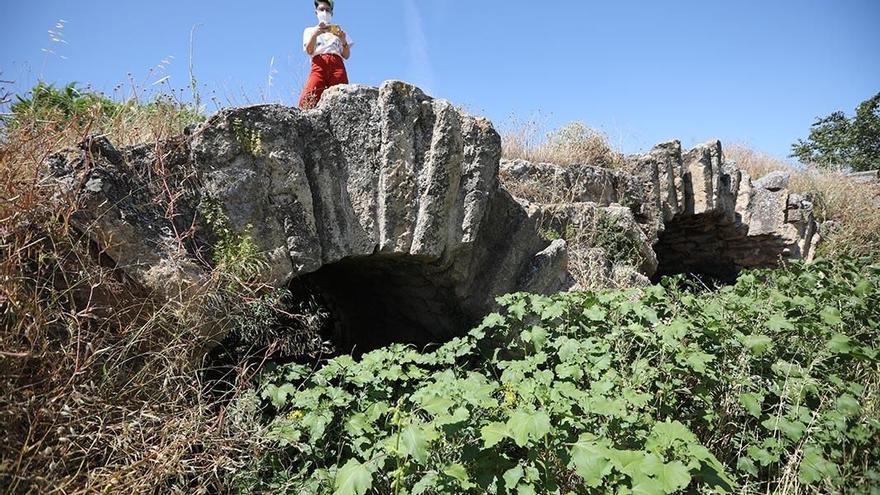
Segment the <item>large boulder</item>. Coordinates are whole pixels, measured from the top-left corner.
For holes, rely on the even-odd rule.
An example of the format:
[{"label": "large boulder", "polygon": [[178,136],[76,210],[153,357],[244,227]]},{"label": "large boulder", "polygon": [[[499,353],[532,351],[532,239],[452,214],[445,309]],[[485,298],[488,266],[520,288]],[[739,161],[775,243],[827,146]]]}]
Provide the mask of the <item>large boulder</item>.
[{"label": "large boulder", "polygon": [[263,258],[255,277],[271,287],[283,287],[306,276],[325,293],[351,333],[380,333],[368,345],[380,345],[386,340],[435,341],[464,331],[495,306],[494,297],[514,291],[554,292],[567,284],[565,243],[546,240],[539,235],[535,217],[499,186],[497,175],[501,151],[500,138],[489,121],[464,113],[446,101],[428,97],[411,85],[391,80],[379,88],[351,85],[329,88],[316,108],[306,111],[275,104],[223,110],[181,139],[169,143],[118,150],[105,140],[90,141],[75,156],[55,156],[50,163],[51,179],[62,197],[80,204],[74,220],[126,274],[164,300],[193,297],[210,280],[212,267],[231,239],[248,239]]}]

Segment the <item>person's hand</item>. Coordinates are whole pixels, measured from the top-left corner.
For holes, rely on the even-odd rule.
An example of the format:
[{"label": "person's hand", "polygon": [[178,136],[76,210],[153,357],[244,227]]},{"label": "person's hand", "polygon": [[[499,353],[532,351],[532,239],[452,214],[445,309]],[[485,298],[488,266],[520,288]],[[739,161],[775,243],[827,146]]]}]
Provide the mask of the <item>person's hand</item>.
[{"label": "person's hand", "polygon": [[326,24],[322,22],[317,27],[316,31],[316,35],[324,34],[325,33],[330,32],[331,28],[331,26],[332,25]]},{"label": "person's hand", "polygon": [[339,26],[337,24],[334,34],[339,38],[345,43],[346,39],[347,39],[345,31]]}]

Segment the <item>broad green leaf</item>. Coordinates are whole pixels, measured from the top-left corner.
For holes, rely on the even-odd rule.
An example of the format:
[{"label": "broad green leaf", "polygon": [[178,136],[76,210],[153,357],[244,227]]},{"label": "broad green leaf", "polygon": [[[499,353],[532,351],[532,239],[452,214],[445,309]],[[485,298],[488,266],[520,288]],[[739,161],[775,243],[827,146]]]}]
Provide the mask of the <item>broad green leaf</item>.
[{"label": "broad green leaf", "polygon": [[537,495],[535,488],[530,484],[521,484],[517,486],[517,495]]},{"label": "broad green leaf", "polygon": [[692,443],[697,443],[696,437],[685,425],[678,421],[664,421],[655,424],[646,443],[646,447],[650,450],[656,452],[662,452],[674,446],[677,442]]},{"label": "broad green leaf", "polygon": [[603,396],[600,396],[589,401],[589,409],[592,413],[610,417],[623,417],[626,412],[626,402],[622,399],[609,399]]},{"label": "broad green leaf", "polygon": [[611,470],[611,464],[604,447],[599,446],[595,441],[596,436],[589,434],[582,434],[576,443],[572,445],[570,453],[572,465],[573,463],[577,474],[583,478],[586,485],[592,488],[597,488],[602,482],[603,478],[609,474]]},{"label": "broad green leaf", "polygon": [[437,482],[439,478],[438,473],[431,471],[424,475],[412,488],[411,495],[421,495],[434,488],[437,486]]},{"label": "broad green leaf", "polygon": [[737,462],[737,469],[756,477],[758,473],[758,469],[753,460],[748,457],[740,457]]},{"label": "broad green leaf", "polygon": [[372,475],[366,467],[355,459],[350,459],[336,474],[334,495],[364,495],[368,489],[372,486]]},{"label": "broad green leaf", "polygon": [[380,401],[370,405],[365,412],[366,416],[370,423],[374,423],[381,417],[388,412],[390,408],[388,404],[384,401]]},{"label": "broad green leaf", "polygon": [[872,285],[870,279],[861,279],[856,285],[856,286],[853,290],[854,294],[859,297],[864,297],[872,289]]},{"label": "broad green leaf", "polygon": [[850,395],[843,395],[836,400],[836,409],[842,414],[847,417],[858,416],[861,412],[861,406],[857,400]]},{"label": "broad green leaf", "polygon": [[691,326],[690,323],[679,318],[676,318],[667,324],[658,326],[657,330],[666,344],[672,346],[678,345],[681,340],[690,333]]},{"label": "broad green leaf", "polygon": [[794,330],[795,328],[793,324],[784,316],[778,313],[770,316],[766,324],[768,328],[774,332],[780,332],[784,330]]},{"label": "broad green leaf", "polygon": [[563,315],[565,311],[565,304],[560,301],[554,301],[554,302],[545,307],[541,313],[541,319],[545,321],[555,320]]},{"label": "broad green leaf", "polygon": [[652,475],[662,470],[664,465],[664,461],[659,455],[652,453],[646,453],[639,464],[640,470],[644,473]]},{"label": "broad green leaf", "polygon": [[674,462],[663,464],[658,471],[652,473],[660,484],[661,488],[667,493],[672,493],[686,487],[690,484],[691,477],[687,468],[681,461],[675,461]]},{"label": "broad green leaf", "polygon": [[437,417],[434,422],[435,426],[443,426],[461,423],[469,419],[470,413],[468,409],[464,407],[460,407],[455,409],[452,414],[445,415]]},{"label": "broad green leaf", "polygon": [[557,341],[559,342],[558,351],[557,353],[560,360],[564,362],[572,361],[575,358],[580,356],[581,349],[581,345],[580,341],[566,337],[562,337]]},{"label": "broad green leaf", "polygon": [[409,425],[402,430],[400,434],[400,451],[404,456],[408,455],[413,457],[419,464],[424,464],[427,459],[427,451],[428,443],[439,436],[434,430],[414,425]]},{"label": "broad green leaf", "polygon": [[509,430],[506,424],[498,422],[494,422],[486,425],[481,428],[481,437],[484,443],[483,448],[487,449],[492,447],[499,443],[503,439],[509,435]]},{"label": "broad green leaf", "polygon": [[286,383],[279,387],[273,384],[267,385],[261,394],[263,398],[267,398],[272,402],[273,406],[279,409],[287,405],[287,398],[294,395],[297,389],[290,383]]},{"label": "broad green leaf", "polygon": [[510,435],[518,446],[523,447],[529,443],[529,440],[539,440],[549,433],[551,428],[549,415],[541,411],[532,413],[520,410],[517,410],[512,414],[506,425]]},{"label": "broad green leaf", "polygon": [[430,394],[423,397],[420,404],[423,409],[435,417],[444,414],[448,414],[450,409],[454,404],[456,403],[447,396],[435,394]]},{"label": "broad green leaf", "polygon": [[761,405],[763,401],[762,397],[753,393],[744,393],[739,396],[740,402],[749,414],[757,418],[761,416],[762,409]]},{"label": "broad green leaf", "polygon": [[297,427],[284,423],[279,425],[272,428],[269,433],[270,438],[278,442],[282,446],[286,446],[294,444],[300,441],[303,432]]},{"label": "broad green leaf", "polygon": [[820,451],[814,449],[806,451],[799,467],[798,476],[799,481],[804,484],[813,484],[827,478],[832,478],[838,476],[838,466],[824,458]]},{"label": "broad green leaf", "polygon": [[665,495],[668,493],[662,487],[659,481],[651,477],[643,475],[633,476],[632,484],[632,495]]},{"label": "broad green leaf", "polygon": [[747,451],[748,457],[758,463],[762,466],[767,466],[778,461],[778,457],[772,455],[765,449],[754,446],[748,446]]},{"label": "broad green leaf", "polygon": [[447,466],[443,471],[443,473],[458,481],[461,487],[466,490],[472,488],[474,485],[470,482],[467,470],[461,463],[454,463]]},{"label": "broad green leaf", "polygon": [[706,372],[706,365],[715,359],[715,356],[710,354],[699,351],[695,351],[688,354],[685,361],[695,372],[702,374]]},{"label": "broad green leaf", "polygon": [[615,449],[606,449],[605,453],[616,469],[630,476],[636,476],[640,472],[642,460],[644,459],[645,455],[644,451],[626,450]]},{"label": "broad green leaf", "polygon": [[503,326],[505,322],[504,318],[500,313],[494,312],[486,316],[483,321],[481,325],[482,327],[486,328],[498,326]]},{"label": "broad green leaf", "polygon": [[743,343],[751,352],[757,356],[759,356],[765,352],[772,342],[771,338],[766,335],[760,334],[752,334],[743,338]]},{"label": "broad green leaf", "polygon": [[517,302],[508,306],[507,309],[510,314],[517,320],[521,321],[525,315],[526,311],[526,304],[525,300],[521,300]]},{"label": "broad green leaf", "polygon": [[805,376],[805,370],[800,365],[782,360],[779,360],[770,367],[777,376],[787,378],[801,378]]},{"label": "broad green leaf", "polygon": [[842,324],[843,322],[841,318],[840,311],[836,308],[825,306],[820,312],[820,316],[823,322],[831,326],[836,326]]},{"label": "broad green leaf", "polygon": [[486,376],[478,373],[469,373],[468,378],[464,381],[462,393],[464,400],[473,406],[481,408],[496,408],[499,402],[492,396],[499,388],[497,383],[489,380]]},{"label": "broad green leaf", "polygon": [[512,489],[516,487],[524,475],[524,471],[521,465],[518,465],[506,471],[503,476],[503,479],[509,493]]},{"label": "broad green leaf", "polygon": [[833,353],[838,354],[846,354],[852,351],[851,339],[847,336],[840,333],[835,333],[825,346]]},{"label": "broad green leaf", "polygon": [[605,321],[607,314],[604,310],[597,306],[593,306],[588,308],[583,311],[583,315],[589,320],[595,322],[601,322]]},{"label": "broad green leaf", "polygon": [[310,440],[315,442],[324,435],[327,426],[332,420],[332,415],[326,411],[321,412],[309,412],[301,419],[301,424],[308,429]]},{"label": "broad green leaf", "polygon": [[802,438],[806,428],[805,424],[796,420],[792,421],[785,418],[780,418],[779,423],[779,428],[783,433],[787,437],[793,441],[797,442]]},{"label": "broad green leaf", "polygon": [[548,334],[547,330],[542,327],[538,326],[533,326],[529,332],[523,332],[523,336],[528,335],[528,339],[523,338],[525,340],[533,345],[537,351],[541,350],[546,342]]},{"label": "broad green leaf", "polygon": [[357,413],[350,417],[346,424],[346,431],[349,435],[358,436],[362,434],[366,431],[373,429],[366,414],[362,413]]}]

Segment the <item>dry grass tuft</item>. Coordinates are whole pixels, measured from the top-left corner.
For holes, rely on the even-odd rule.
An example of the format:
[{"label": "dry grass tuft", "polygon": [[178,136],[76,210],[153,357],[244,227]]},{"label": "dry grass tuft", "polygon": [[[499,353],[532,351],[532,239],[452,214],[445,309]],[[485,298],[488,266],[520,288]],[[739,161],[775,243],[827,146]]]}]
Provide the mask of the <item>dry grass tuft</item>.
[{"label": "dry grass tuft", "polygon": [[611,147],[605,134],[580,122],[573,122],[546,135],[545,139],[538,139],[538,124],[533,120],[525,123],[516,123],[508,130],[502,133],[502,156],[507,159],[521,159],[537,163],[553,163],[559,165],[585,164],[609,168],[620,168],[624,162],[622,154]]},{"label": "dry grass tuft", "polygon": [[792,191],[800,193],[811,193],[814,199],[815,214],[818,221],[827,222],[823,229],[824,240],[819,249],[819,253],[827,257],[850,256],[860,257],[865,256],[880,260],[880,183],[868,184],[858,182],[840,172],[809,169],[793,175],[791,185]]},{"label": "dry grass tuft", "polygon": [[739,168],[749,174],[754,181],[774,171],[783,171],[794,172],[795,170],[791,164],[767,154],[756,151],[742,144],[733,144],[724,147],[724,154],[726,159],[734,161]]},{"label": "dry grass tuft", "polygon": [[[0,485],[5,493],[215,493],[229,491],[230,478],[262,450],[259,422],[228,410],[231,399],[246,391],[262,360],[243,360],[220,375],[208,373],[198,358],[209,337],[193,329],[226,323],[208,320],[202,307],[212,307],[212,314],[242,314],[239,306],[259,299],[262,289],[218,271],[203,291],[203,297],[188,303],[157,304],[120,273],[69,221],[77,205],[60,206],[40,180],[40,168],[51,153],[72,146],[94,134],[105,134],[118,145],[157,142],[178,134],[199,116],[171,103],[147,106],[133,105],[111,115],[96,107],[86,107],[72,119],[68,115],[20,113],[16,121],[0,127],[0,385],[0,422],[3,426],[0,450]],[[262,356],[263,363],[272,351],[270,345]]]}]

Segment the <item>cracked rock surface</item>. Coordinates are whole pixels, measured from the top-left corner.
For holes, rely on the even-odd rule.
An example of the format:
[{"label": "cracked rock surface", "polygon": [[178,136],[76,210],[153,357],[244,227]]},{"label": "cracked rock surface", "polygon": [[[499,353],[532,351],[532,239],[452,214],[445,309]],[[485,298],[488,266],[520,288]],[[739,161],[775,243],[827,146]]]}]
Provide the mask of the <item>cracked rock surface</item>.
[{"label": "cracked rock surface", "polygon": [[[208,278],[220,234],[213,231],[202,212],[209,206],[219,206],[234,234],[248,235],[266,260],[258,278],[273,287],[282,287],[296,279],[329,268],[327,277],[342,285],[359,284],[333,294],[340,306],[363,312],[364,307],[386,308],[384,321],[407,322],[411,333],[425,333],[436,339],[462,332],[493,308],[495,296],[522,289],[548,293],[562,289],[567,282],[565,242],[552,243],[539,235],[535,217],[499,186],[500,137],[489,121],[466,114],[444,100],[430,98],[411,85],[391,80],[379,88],[351,85],[330,88],[315,109],[305,111],[276,104],[223,110],[185,136],[168,142],[118,150],[104,139],[91,140],[76,153],[55,156],[49,163],[49,179],[63,197],[81,206],[73,219],[78,229],[88,234],[125,273],[162,299],[186,298],[197,292]],[[352,277],[339,276],[340,268],[351,267]]]},{"label": "cracked rock surface", "polygon": [[[697,273],[728,279],[744,268],[774,267],[784,259],[812,259],[819,239],[816,223],[813,218],[811,198],[788,192],[788,174],[777,172],[755,181],[733,163],[725,161],[720,141],[712,141],[683,152],[679,141],[670,141],[656,146],[646,154],[628,157],[625,170],[611,170],[585,165],[534,164],[521,160],[501,161],[501,173],[522,192],[538,187],[535,181],[553,185],[567,193],[561,202],[543,203],[527,202],[531,208],[541,212],[542,225],[552,225],[557,233],[572,225],[577,232],[584,223],[583,218],[603,214],[615,219],[610,229],[628,238],[638,254],[629,264],[645,277],[682,273]],[[598,246],[581,246],[590,250]]]},{"label": "cracked rock surface", "polygon": [[[318,288],[337,312],[350,340],[380,345],[389,341],[434,342],[462,333],[495,307],[495,296],[518,290],[545,293],[571,288],[569,233],[591,235],[583,251],[604,278],[620,285],[645,284],[651,276],[687,271],[727,277],[743,268],[773,266],[781,259],[812,257],[818,237],[809,199],[787,192],[788,177],[777,173],[755,181],[724,159],[720,142],[709,142],[684,152],[677,140],[661,144],[644,155],[630,157],[624,171],[583,165],[564,166],[501,160],[501,139],[489,121],[467,114],[446,101],[425,96],[417,87],[393,80],[377,88],[346,84],[328,89],[317,108],[306,111],[274,104],[225,109],[183,135],[166,141],[119,149],[104,138],[93,138],[75,150],[53,156],[47,163],[46,181],[61,201],[76,202],[74,222],[124,273],[161,300],[185,300],[200,292],[208,281],[225,237],[249,237],[263,260],[255,277],[270,287],[281,288],[305,279]],[[508,180],[541,188],[553,183],[564,194],[542,203],[515,198],[500,185],[499,172]],[[221,212],[223,231],[209,220],[207,211]],[[627,251],[628,263],[621,263],[619,250]]]}]

